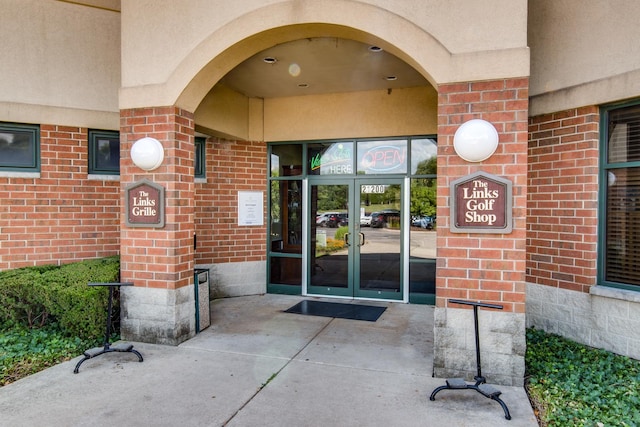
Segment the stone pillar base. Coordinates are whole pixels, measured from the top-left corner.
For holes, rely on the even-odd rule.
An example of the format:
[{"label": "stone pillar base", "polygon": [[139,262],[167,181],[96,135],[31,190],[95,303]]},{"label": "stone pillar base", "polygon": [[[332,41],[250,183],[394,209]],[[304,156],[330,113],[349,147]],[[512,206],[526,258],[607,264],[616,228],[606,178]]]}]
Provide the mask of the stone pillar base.
[{"label": "stone pillar base", "polygon": [[170,345],[177,345],[195,335],[195,298],[193,286],[187,286],[176,289],[165,289],[138,287],[121,287],[121,335],[124,340],[131,341]]},{"label": "stone pillar base", "polygon": [[262,294],[266,293],[266,285],[267,281],[266,272],[266,261],[248,261],[244,262],[213,264],[203,265],[210,270],[210,275],[211,299],[241,296]]},{"label": "stone pillar base", "polygon": [[[523,386],[524,380],[526,343],[525,314],[519,313],[507,313],[479,308],[478,314],[482,375],[486,378],[488,383],[511,386]],[[468,381],[472,381],[477,372],[473,310],[436,307],[434,314],[434,376],[441,378],[463,378]]]}]

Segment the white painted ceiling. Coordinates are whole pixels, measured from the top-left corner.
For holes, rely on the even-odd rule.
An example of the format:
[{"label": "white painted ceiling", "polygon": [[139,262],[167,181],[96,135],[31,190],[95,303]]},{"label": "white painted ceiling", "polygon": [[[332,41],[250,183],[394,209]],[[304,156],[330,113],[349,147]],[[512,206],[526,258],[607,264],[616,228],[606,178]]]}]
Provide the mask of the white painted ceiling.
[{"label": "white painted ceiling", "polygon": [[[337,38],[324,37],[303,39],[276,45],[253,56],[237,66],[222,79],[223,84],[249,97],[268,98],[374,90],[383,90],[430,85],[425,78],[414,69],[393,55],[357,41]],[[265,58],[272,58],[275,62],[265,62]]]}]

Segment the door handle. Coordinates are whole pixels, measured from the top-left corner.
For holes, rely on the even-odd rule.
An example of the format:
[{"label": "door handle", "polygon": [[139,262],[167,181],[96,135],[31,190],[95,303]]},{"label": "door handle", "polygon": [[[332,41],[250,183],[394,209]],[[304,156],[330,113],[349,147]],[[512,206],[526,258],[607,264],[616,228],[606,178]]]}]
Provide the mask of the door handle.
[{"label": "door handle", "polygon": [[350,247],[349,237],[350,233],[346,233],[344,236],[344,241],[346,246],[349,247]]},{"label": "door handle", "polygon": [[363,246],[365,243],[365,237],[364,233],[360,232],[359,231],[360,243],[359,241],[359,246]]}]

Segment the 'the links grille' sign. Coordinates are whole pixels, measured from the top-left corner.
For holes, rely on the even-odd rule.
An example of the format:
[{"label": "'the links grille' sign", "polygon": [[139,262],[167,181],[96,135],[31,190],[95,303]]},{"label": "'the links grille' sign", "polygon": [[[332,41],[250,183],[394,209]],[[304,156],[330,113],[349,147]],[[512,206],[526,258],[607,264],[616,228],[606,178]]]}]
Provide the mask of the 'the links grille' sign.
[{"label": "'the links grille' sign", "polygon": [[164,189],[165,188],[145,179],[127,186],[126,189],[126,225],[132,227],[146,227],[159,228],[164,227]]},{"label": "'the links grille' sign", "polygon": [[450,231],[458,233],[510,233],[512,229],[512,181],[482,172],[478,172],[451,182],[452,213]]}]

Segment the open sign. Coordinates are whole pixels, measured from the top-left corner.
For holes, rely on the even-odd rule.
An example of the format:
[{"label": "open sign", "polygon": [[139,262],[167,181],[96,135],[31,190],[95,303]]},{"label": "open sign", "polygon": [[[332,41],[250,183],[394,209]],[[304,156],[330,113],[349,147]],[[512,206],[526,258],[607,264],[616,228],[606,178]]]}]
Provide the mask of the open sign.
[{"label": "open sign", "polygon": [[376,146],[364,152],[360,160],[360,165],[359,170],[375,173],[388,173],[394,171],[401,173],[405,170],[407,151],[405,146],[382,145],[380,146]]}]

